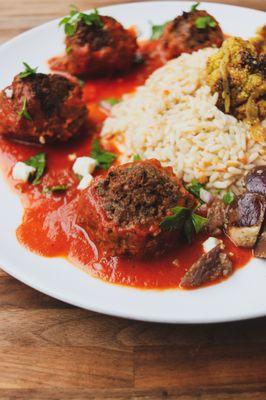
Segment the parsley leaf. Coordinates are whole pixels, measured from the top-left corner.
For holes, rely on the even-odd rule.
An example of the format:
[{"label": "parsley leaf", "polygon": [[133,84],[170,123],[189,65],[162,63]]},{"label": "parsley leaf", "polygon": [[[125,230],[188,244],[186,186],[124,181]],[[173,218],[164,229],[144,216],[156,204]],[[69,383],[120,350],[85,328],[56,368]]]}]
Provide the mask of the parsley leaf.
[{"label": "parsley leaf", "polygon": [[54,186],[48,187],[44,187],[43,192],[44,193],[52,193],[50,192],[54,193],[59,194],[64,192],[68,190],[68,186],[66,185],[56,185]]},{"label": "parsley leaf", "polygon": [[114,98],[110,97],[112,98],[109,98],[105,99],[100,102],[100,105],[105,108],[109,108],[112,107],[117,104],[122,100]]},{"label": "parsley leaf", "polygon": [[164,219],[160,224],[160,227],[164,230],[174,230],[181,229],[183,226],[190,212],[190,210],[184,207],[181,207],[177,206],[172,209],[173,215],[167,216]]},{"label": "parsley leaf", "polygon": [[163,31],[165,27],[169,21],[166,21],[166,22],[160,25],[155,25],[151,24],[151,27],[152,31],[150,39],[152,40],[156,40],[160,38],[162,36],[163,32]]},{"label": "parsley leaf", "polygon": [[66,47],[66,52],[67,54],[71,53],[72,49],[72,48],[71,44],[70,46]]},{"label": "parsley leaf", "polygon": [[139,154],[135,154],[133,157],[133,161],[141,161],[142,160],[140,155]]},{"label": "parsley leaf", "polygon": [[206,29],[208,27],[214,28],[217,24],[214,19],[210,16],[209,15],[207,16],[200,17],[195,20],[195,24],[196,28],[201,29]]},{"label": "parsley leaf", "polygon": [[229,191],[228,193],[227,191],[226,195],[225,193],[222,199],[225,204],[229,205],[234,201],[235,197],[234,193]]},{"label": "parsley leaf", "polygon": [[114,153],[108,152],[104,150],[101,148],[99,140],[95,139],[94,139],[92,143],[90,156],[98,161],[98,166],[99,166],[103,169],[108,169],[117,157]]},{"label": "parsley leaf", "polygon": [[192,214],[191,218],[196,234],[197,234],[201,231],[208,221],[208,219],[201,216],[197,214],[193,213]]},{"label": "parsley leaf", "polygon": [[189,184],[185,185],[185,187],[189,193],[190,193],[196,197],[197,199],[201,200],[200,197],[200,189],[205,187],[204,186],[204,185],[200,183],[195,180],[191,180],[193,181]]},{"label": "parsley leaf", "polygon": [[101,19],[97,9],[94,9],[93,13],[87,14],[83,13],[78,10],[75,6],[72,6],[70,12],[69,16],[65,17],[59,22],[59,26],[65,25],[64,26],[64,30],[66,35],[68,36],[72,36],[75,32],[77,28],[78,23],[81,21],[87,25],[90,26],[94,25],[95,26],[99,28],[102,28],[104,24],[103,23]]},{"label": "parsley leaf", "polygon": [[191,10],[189,11],[193,12],[196,11],[198,7],[200,4],[200,2],[198,2],[194,3],[191,7]]},{"label": "parsley leaf", "polygon": [[164,217],[164,220],[160,224],[161,229],[166,230],[183,230],[186,238],[189,244],[191,244],[193,239],[194,235],[200,233],[200,232],[206,224],[208,220],[200,215],[196,214],[190,209],[183,207],[176,206],[172,209],[173,215]]},{"label": "parsley leaf", "polygon": [[32,68],[25,62],[23,62],[23,64],[25,68],[23,72],[19,73],[19,78],[22,79],[27,77],[36,75],[36,74],[38,67],[34,68]]},{"label": "parsley leaf", "polygon": [[27,160],[25,162],[26,164],[35,168],[36,170],[35,176],[33,181],[32,182],[33,185],[38,185],[40,182],[40,178],[43,176],[46,165],[46,158],[45,153],[42,152],[37,154],[36,155],[31,157]]},{"label": "parsley leaf", "polygon": [[194,235],[195,235],[194,226],[191,218],[188,218],[185,222],[184,229],[184,233],[187,241],[190,245],[192,243]]},{"label": "parsley leaf", "polygon": [[27,110],[27,101],[26,96],[23,101],[23,104],[21,109],[18,113],[19,116],[22,117],[26,118],[28,120],[32,121],[32,117],[31,116]]}]

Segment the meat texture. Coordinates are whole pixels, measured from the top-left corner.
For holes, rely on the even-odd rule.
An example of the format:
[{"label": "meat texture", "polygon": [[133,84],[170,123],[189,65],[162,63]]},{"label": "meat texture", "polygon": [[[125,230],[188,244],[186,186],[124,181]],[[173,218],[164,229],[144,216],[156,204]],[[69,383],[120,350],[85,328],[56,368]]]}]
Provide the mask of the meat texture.
[{"label": "meat texture", "polygon": [[226,217],[226,233],[237,246],[250,248],[254,247],[261,229],[264,219],[266,205],[265,196],[254,193],[246,193],[237,197],[237,198],[228,209]]},{"label": "meat texture", "polygon": [[114,18],[106,16],[99,16],[102,26],[94,24],[88,25],[83,21],[79,22],[76,30],[73,35],[65,37],[66,47],[67,51],[65,68],[72,74],[84,77],[113,75],[115,73],[127,71],[131,68],[135,58],[137,47],[136,36],[134,32],[126,29],[117,21]]},{"label": "meat texture", "polygon": [[223,251],[224,247],[222,241],[221,242],[205,254],[202,255],[197,262],[194,263],[186,273],[182,279],[180,285],[183,289],[192,289],[221,278],[229,276],[232,272],[232,263],[230,259],[227,254]]},{"label": "meat texture", "polygon": [[255,168],[246,176],[245,180],[245,184],[247,191],[260,194],[266,197],[266,166],[264,165],[265,166],[260,166]]},{"label": "meat texture", "polygon": [[105,178],[101,177],[96,178],[94,182],[83,194],[80,200],[78,223],[89,232],[93,233],[95,239],[101,248],[111,255],[120,255],[144,258],[148,256],[156,256],[163,253],[167,249],[178,245],[179,231],[165,231],[161,229],[160,224],[166,216],[172,214],[172,208],[178,205],[188,207],[194,203],[194,199],[183,187],[170,168],[163,168],[158,160],[146,160],[126,164],[116,167],[112,167]]},{"label": "meat texture", "polygon": [[204,231],[212,235],[213,236],[217,236],[221,235],[224,227],[225,222],[226,210],[227,207],[224,202],[217,197],[216,197],[208,207],[207,213],[207,217],[208,221],[204,228]]},{"label": "meat texture", "polygon": [[[189,12],[183,12],[182,16],[178,16],[172,21],[171,21],[165,26],[163,34],[160,39],[160,49],[165,58],[169,60],[179,56],[181,53],[191,53],[202,48],[215,46],[216,47],[220,47],[224,39],[223,33],[217,21],[209,14],[203,10],[197,10]],[[203,24],[198,24],[198,21],[203,21]]]},{"label": "meat texture", "polygon": [[37,73],[21,79],[19,75],[15,77],[11,85],[4,89],[0,94],[0,134],[7,138],[16,140],[42,144],[53,142],[64,142],[80,134],[87,123],[88,116],[86,107],[82,99],[82,92],[79,85],[60,75],[56,75]]}]

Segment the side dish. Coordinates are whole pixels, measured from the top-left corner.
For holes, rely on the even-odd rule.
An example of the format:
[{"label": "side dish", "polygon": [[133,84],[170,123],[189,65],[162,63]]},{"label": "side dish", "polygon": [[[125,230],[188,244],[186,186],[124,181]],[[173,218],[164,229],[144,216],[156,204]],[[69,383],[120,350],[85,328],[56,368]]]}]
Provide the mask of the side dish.
[{"label": "side dish", "polygon": [[23,220],[17,231],[18,240],[32,251],[44,256],[65,257],[94,276],[112,283],[149,289],[181,288],[193,289],[218,282],[228,277],[254,257],[266,259],[266,92],[265,27],[260,28],[256,37],[246,40],[225,35],[215,17],[200,8],[200,3],[196,3],[188,10],[161,25],[153,25],[150,40],[138,41],[135,27],[126,28],[112,17],[100,15],[98,10],[86,14],[73,6],[69,15],[61,20],[59,26],[65,33],[65,53],[49,60],[50,74],[41,73],[23,60],[24,68],[0,94],[0,162],[10,183],[20,196],[25,209]]}]

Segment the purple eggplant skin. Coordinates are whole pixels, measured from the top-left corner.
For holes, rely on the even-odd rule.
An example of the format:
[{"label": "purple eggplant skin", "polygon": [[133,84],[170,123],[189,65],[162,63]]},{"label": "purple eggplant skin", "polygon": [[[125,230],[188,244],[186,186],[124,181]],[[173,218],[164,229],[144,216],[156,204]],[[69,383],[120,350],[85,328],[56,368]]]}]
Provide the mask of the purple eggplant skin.
[{"label": "purple eggplant skin", "polygon": [[226,218],[226,233],[236,246],[241,247],[253,248],[257,241],[264,220],[266,205],[266,201],[265,196],[254,193],[245,193],[242,195],[238,196],[229,208],[228,207]]},{"label": "purple eggplant skin", "polygon": [[257,193],[266,196],[266,165],[262,166],[259,166],[253,169],[245,178],[245,186],[247,191],[251,193]]}]

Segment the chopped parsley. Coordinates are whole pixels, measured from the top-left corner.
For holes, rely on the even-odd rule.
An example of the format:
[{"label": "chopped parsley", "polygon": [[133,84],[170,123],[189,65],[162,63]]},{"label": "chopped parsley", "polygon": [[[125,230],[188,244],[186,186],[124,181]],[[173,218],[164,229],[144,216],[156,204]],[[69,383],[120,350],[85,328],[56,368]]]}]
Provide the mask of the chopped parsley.
[{"label": "chopped parsley", "polygon": [[204,16],[200,17],[195,20],[195,24],[196,28],[201,29],[205,29],[209,27],[212,28],[214,28],[217,24],[214,19],[211,16],[207,15],[209,16]]},{"label": "chopped parsley", "polygon": [[102,28],[104,24],[103,23],[101,19],[97,9],[94,9],[93,13],[87,14],[83,13],[78,10],[79,9],[72,5],[69,16],[65,17],[59,22],[59,26],[64,26],[64,30],[66,35],[68,36],[72,36],[75,32],[77,28],[78,23],[81,21],[87,25],[90,26],[94,25],[95,26],[99,28]]},{"label": "chopped parsley", "polygon": [[133,161],[141,161],[142,159],[140,155],[139,154],[135,154],[134,156],[133,154]]},{"label": "chopped parsley", "polygon": [[114,153],[108,152],[103,149],[100,144],[99,140],[95,139],[94,139],[92,143],[90,156],[95,159],[96,159],[98,163],[98,167],[108,170],[111,165],[117,157]]},{"label": "chopped parsley", "polygon": [[107,104],[111,106],[113,106],[119,103],[120,101],[121,100],[116,98],[110,97],[112,98],[103,99],[105,100],[101,101],[101,105],[105,106]]},{"label": "chopped parsley", "polygon": [[191,10],[189,11],[193,12],[196,11],[200,4],[200,2],[198,2],[194,3],[191,7]]},{"label": "chopped parsley", "polygon": [[23,72],[19,73],[19,77],[20,79],[24,79],[24,78],[36,75],[36,74],[38,67],[34,68],[32,68],[25,62],[23,62],[23,64],[25,68]]},{"label": "chopped parsley", "polygon": [[43,193],[54,193],[59,194],[67,191],[68,190],[68,186],[66,185],[56,185],[54,186],[48,187],[44,187],[43,189]]},{"label": "chopped parsley", "polygon": [[196,197],[197,199],[201,201],[200,196],[200,189],[205,187],[204,186],[204,185],[200,183],[195,180],[191,180],[193,181],[189,184],[185,185],[185,187],[189,193],[190,193]]},{"label": "chopped parsley", "polygon": [[71,53],[72,49],[72,47],[70,44],[67,48],[66,46],[66,52],[67,54]]},{"label": "chopped parsley", "polygon": [[225,193],[222,199],[225,204],[229,205],[234,201],[235,197],[234,193],[229,191],[228,193],[227,191],[226,195]]},{"label": "chopped parsley", "polygon": [[172,209],[173,214],[165,217],[163,221],[161,222],[160,226],[162,230],[183,230],[186,238],[189,244],[191,244],[193,239],[193,235],[200,233],[203,228],[206,224],[208,220],[205,218],[195,213],[191,209],[177,206]]},{"label": "chopped parsley", "polygon": [[28,120],[32,121],[32,117],[31,116],[27,110],[27,101],[26,96],[23,101],[23,104],[21,109],[18,113],[18,114],[21,118],[23,117],[27,119]]},{"label": "chopped parsley", "polygon": [[162,36],[163,32],[163,31],[165,27],[169,21],[166,21],[166,22],[160,25],[155,25],[151,24],[151,27],[152,31],[150,39],[152,40],[156,40],[160,38]]},{"label": "chopped parsley", "polygon": [[24,163],[35,168],[36,169],[36,173],[34,174],[34,178],[31,183],[34,185],[38,185],[40,183],[40,179],[43,175],[45,170],[46,164],[46,158],[45,153],[42,152],[37,154],[36,155],[31,157],[27,160]]}]

